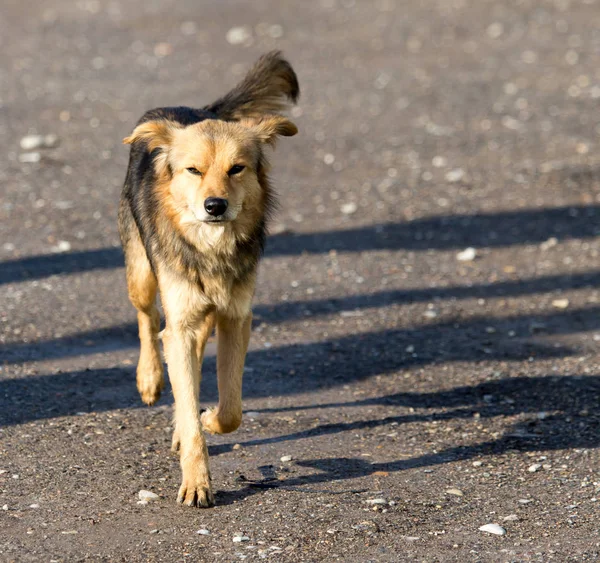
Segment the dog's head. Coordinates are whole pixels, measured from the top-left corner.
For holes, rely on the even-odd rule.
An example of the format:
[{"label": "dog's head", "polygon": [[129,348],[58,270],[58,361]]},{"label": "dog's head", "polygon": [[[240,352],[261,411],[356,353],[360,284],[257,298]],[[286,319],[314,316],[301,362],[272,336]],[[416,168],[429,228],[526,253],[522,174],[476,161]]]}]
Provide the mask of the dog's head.
[{"label": "dog's head", "polygon": [[264,190],[261,181],[265,176],[266,161],[263,150],[265,144],[274,145],[278,136],[294,136],[298,130],[292,122],[279,115],[270,115],[255,119],[247,119],[236,122],[209,119],[186,127],[170,120],[156,120],[145,122],[136,127],[132,134],[123,140],[125,144],[144,142],[150,152],[155,151],[154,164],[158,182],[169,205],[183,223],[222,224],[234,221],[245,211],[259,211],[264,205]]}]

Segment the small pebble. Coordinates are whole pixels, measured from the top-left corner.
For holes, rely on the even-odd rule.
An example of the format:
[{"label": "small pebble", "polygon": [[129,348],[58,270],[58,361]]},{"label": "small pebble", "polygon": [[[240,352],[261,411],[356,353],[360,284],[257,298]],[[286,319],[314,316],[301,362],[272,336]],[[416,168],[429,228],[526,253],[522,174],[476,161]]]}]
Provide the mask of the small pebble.
[{"label": "small pebble", "polygon": [[7,511],[8,511],[9,508],[7,504],[5,504],[2,506],[2,510]]},{"label": "small pebble", "polygon": [[510,515],[503,517],[503,521],[518,521],[519,519],[518,515],[516,514],[510,514]]},{"label": "small pebble", "polygon": [[475,467],[481,467],[483,464],[483,462],[478,460],[478,461],[471,462],[473,463],[471,464]]},{"label": "small pebble", "polygon": [[455,488],[451,488],[451,489],[446,490],[446,494],[462,497],[465,494],[459,489]]},{"label": "small pebble", "polygon": [[349,202],[342,205],[341,205],[340,209],[343,214],[348,215],[354,214],[357,210],[358,208],[356,203],[354,202]]},{"label": "small pebble", "polygon": [[445,175],[446,182],[454,183],[458,182],[463,179],[464,175],[465,174],[463,169],[459,168],[451,170]]},{"label": "small pebble", "polygon": [[248,541],[251,539],[247,536],[243,536],[243,535],[241,536],[234,536],[233,541],[235,543],[239,543]]},{"label": "small pebble", "polygon": [[530,499],[520,499],[517,501],[521,504],[528,504],[532,502],[532,500]]},{"label": "small pebble", "polygon": [[28,153],[24,153],[20,154],[18,158],[20,163],[36,163],[40,161],[41,160],[41,156],[39,152],[26,152]]},{"label": "small pebble", "polygon": [[40,505],[36,503],[32,504],[29,507],[33,509],[36,509],[40,507]]},{"label": "small pebble", "polygon": [[457,252],[456,258],[458,261],[465,262],[472,261],[475,259],[476,255],[476,249],[472,247],[469,247],[464,250],[458,253]]},{"label": "small pebble", "polygon": [[292,460],[292,456],[290,455],[284,455],[286,456],[282,456],[280,459],[281,462],[288,462]]},{"label": "small pebble", "polygon": [[369,499],[365,501],[367,504],[374,505],[383,505],[387,504],[387,501],[385,499],[381,498],[377,498],[373,499]]},{"label": "small pebble", "polygon": [[551,237],[545,241],[540,244],[540,249],[543,251],[549,250],[551,248],[555,247],[558,243],[558,239],[555,237]]},{"label": "small pebble", "polygon": [[481,531],[489,533],[496,535],[504,536],[506,534],[506,530],[502,527],[496,524],[487,524],[478,528],[480,532]]},{"label": "small pebble", "polygon": [[532,473],[539,471],[542,467],[542,465],[538,463],[534,464],[532,464],[528,469],[529,472]]},{"label": "small pebble", "polygon": [[207,529],[206,529],[202,528],[204,529],[199,529],[196,533],[200,535],[210,535],[210,531]]},{"label": "small pebble", "polygon": [[20,142],[21,148],[26,151],[32,151],[39,148],[51,148],[57,145],[58,141],[57,135],[53,134],[49,134],[47,135],[28,135],[22,138]]},{"label": "small pebble", "polygon": [[552,301],[552,306],[555,308],[560,309],[564,309],[568,308],[569,304],[569,300],[566,298],[562,298],[560,299],[556,299]]},{"label": "small pebble", "polygon": [[51,251],[55,253],[60,253],[67,252],[71,250],[71,245],[68,241],[60,240],[57,245],[51,247]]},{"label": "small pebble", "polygon": [[244,26],[240,27],[233,27],[227,32],[226,37],[227,42],[233,45],[237,45],[242,44],[251,39],[252,35],[251,30],[247,27]]},{"label": "small pebble", "polygon": [[157,494],[147,490],[140,490],[138,494],[140,501],[144,501],[157,500],[160,498]]}]

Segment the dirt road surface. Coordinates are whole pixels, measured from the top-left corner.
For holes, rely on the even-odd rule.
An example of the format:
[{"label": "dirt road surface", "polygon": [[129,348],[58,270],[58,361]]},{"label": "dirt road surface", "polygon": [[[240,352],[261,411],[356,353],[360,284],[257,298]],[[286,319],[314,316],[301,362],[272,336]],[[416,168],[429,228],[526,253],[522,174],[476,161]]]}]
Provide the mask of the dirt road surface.
[{"label": "dirt road surface", "polygon": [[[0,23],[0,561],[351,561],[563,562],[597,560],[600,553],[600,362],[600,181],[600,3],[592,0],[276,1],[43,0],[3,3]],[[160,105],[204,105],[226,91],[261,53],[281,48],[297,70],[302,88],[301,105],[292,112],[301,134],[279,144],[273,177],[281,203],[261,269],[244,384],[244,423],[237,433],[209,439],[217,507],[209,510],[183,508],[175,503],[180,474],[177,457],[170,454],[172,395],[169,389],[156,407],[143,407],[135,389],[137,342],[134,311],[127,299],[115,215],[128,154],[121,142],[144,110]],[[204,369],[202,405],[215,404],[214,341]],[[146,505],[137,504],[140,489],[160,496]],[[505,536],[478,530],[486,523],[502,526]],[[46,147],[33,148],[28,135],[43,135]]]}]

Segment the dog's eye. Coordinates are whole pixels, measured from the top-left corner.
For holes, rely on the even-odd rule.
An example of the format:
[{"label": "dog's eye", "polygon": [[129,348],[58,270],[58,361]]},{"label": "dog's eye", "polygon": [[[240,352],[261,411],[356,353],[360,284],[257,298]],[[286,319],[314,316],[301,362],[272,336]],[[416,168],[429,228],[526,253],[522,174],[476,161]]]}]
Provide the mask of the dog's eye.
[{"label": "dog's eye", "polygon": [[193,175],[202,176],[202,173],[197,169],[193,167],[186,168],[186,170]]},{"label": "dog's eye", "polygon": [[228,171],[228,175],[230,176],[238,174],[244,170],[246,166],[242,165],[235,165]]}]

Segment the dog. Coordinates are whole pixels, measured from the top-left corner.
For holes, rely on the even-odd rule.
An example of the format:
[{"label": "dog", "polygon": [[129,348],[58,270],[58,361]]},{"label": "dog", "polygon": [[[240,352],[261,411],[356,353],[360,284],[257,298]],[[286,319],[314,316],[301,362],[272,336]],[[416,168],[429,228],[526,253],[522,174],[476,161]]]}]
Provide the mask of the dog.
[{"label": "dog", "polygon": [[[137,312],[141,353],[137,369],[137,387],[143,402],[151,406],[158,400],[164,385],[163,366],[159,349],[160,319],[155,300],[159,292],[167,325],[161,334],[175,405],[172,449],[179,452],[183,480],[176,499],[187,506],[208,507],[214,505],[207,447],[203,431],[218,434],[236,431],[242,420],[242,376],[251,328],[251,307],[258,265],[265,243],[267,223],[276,202],[268,177],[269,165],[265,148],[282,136],[295,136],[298,127],[281,113],[299,98],[299,84],[292,66],[276,51],[262,56],[239,85],[217,101],[200,109],[173,106],[147,111],[123,143],[131,145],[130,158],[119,207],[118,226],[125,258],[128,295]],[[206,343],[216,325],[217,341],[217,376],[219,397],[216,409],[199,410],[201,367]]]}]

